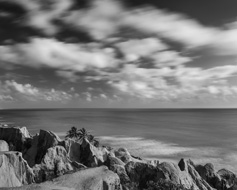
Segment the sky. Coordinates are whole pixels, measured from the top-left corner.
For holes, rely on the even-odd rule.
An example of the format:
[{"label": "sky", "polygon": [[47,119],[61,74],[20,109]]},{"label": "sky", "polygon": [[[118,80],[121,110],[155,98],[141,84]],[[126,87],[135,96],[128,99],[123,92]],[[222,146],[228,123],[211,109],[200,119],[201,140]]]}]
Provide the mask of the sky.
[{"label": "sky", "polygon": [[0,109],[23,108],[237,108],[237,0],[211,0],[205,1],[173,0],[45,0],[0,0]]}]

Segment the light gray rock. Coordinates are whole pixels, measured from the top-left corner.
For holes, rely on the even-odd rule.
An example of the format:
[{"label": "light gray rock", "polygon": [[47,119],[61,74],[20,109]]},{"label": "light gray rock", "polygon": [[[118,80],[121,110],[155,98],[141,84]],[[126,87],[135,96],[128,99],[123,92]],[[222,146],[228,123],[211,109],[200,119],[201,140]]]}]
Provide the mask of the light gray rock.
[{"label": "light gray rock", "polygon": [[72,174],[67,174],[59,177],[51,181],[39,184],[30,185],[17,188],[9,188],[8,190],[12,189],[13,190],[35,190],[33,189],[42,190],[95,190],[121,190],[120,180],[118,176],[118,175],[111,171],[106,167],[105,166],[101,166],[101,167],[86,169]]},{"label": "light gray rock", "polygon": [[9,147],[7,142],[3,140],[0,140],[0,152],[3,151],[9,151]]},{"label": "light gray rock", "polygon": [[[47,180],[51,180],[66,173],[70,171],[73,171],[73,166],[71,165],[71,161],[68,159],[66,150],[61,146],[56,146],[48,149],[42,160],[40,164],[36,164],[33,168],[35,175],[35,180],[37,183],[46,181]],[[75,164],[74,167],[76,167]]]},{"label": "light gray rock", "polygon": [[22,158],[22,154],[19,152],[15,152],[12,151],[8,152],[0,152],[0,187],[13,187],[20,186],[26,184],[30,184],[34,182],[34,175],[32,170],[28,165],[26,161]]}]

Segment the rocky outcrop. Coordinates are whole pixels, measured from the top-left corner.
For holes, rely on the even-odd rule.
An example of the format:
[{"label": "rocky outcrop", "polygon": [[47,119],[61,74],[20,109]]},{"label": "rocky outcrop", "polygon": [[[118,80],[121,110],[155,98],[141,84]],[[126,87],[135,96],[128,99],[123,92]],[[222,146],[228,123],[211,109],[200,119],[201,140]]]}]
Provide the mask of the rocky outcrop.
[{"label": "rocky outcrop", "polygon": [[158,181],[158,179],[165,178],[161,170],[149,164],[139,162],[135,162],[131,161],[132,162],[128,162],[125,166],[125,169],[132,183],[133,188],[138,189],[143,189],[147,188],[147,182],[150,181]]},{"label": "rocky outcrop", "polygon": [[7,142],[3,140],[0,140],[0,152],[3,151],[9,151],[9,147]]},{"label": "rocky outcrop", "polygon": [[[32,137],[28,132],[26,128],[15,127],[15,128],[0,127],[0,187],[15,187],[36,182],[41,184],[28,185],[17,189],[83,189],[107,189],[139,190],[148,189],[156,189],[162,186],[163,189],[167,184],[172,187],[190,190],[237,190],[237,179],[235,174],[225,169],[216,172],[212,164],[200,165],[196,165],[190,160],[181,159],[178,164],[167,162],[160,163],[159,160],[147,161],[135,156],[132,156],[126,148],[115,149],[104,147],[97,147],[90,143],[86,138],[79,142],[70,139],[62,140],[53,132],[41,130],[40,133]],[[8,150],[18,150],[19,152]],[[54,181],[47,182],[49,179]],[[89,169],[87,167],[94,167]]]},{"label": "rocky outcrop", "polygon": [[214,165],[210,163],[209,163],[205,165],[204,166],[200,165],[195,166],[195,168],[201,177],[212,187],[216,189],[220,189],[221,190],[223,187],[223,181],[220,176],[220,175],[215,172]]},{"label": "rocky outcrop", "polygon": [[55,189],[62,190],[121,190],[120,181],[119,177],[114,173],[104,166],[100,167],[87,169],[71,174],[67,174],[57,178],[52,181],[39,184],[35,185],[36,184],[32,185],[25,186],[18,188],[13,188],[11,189],[20,190],[30,190],[34,189],[41,190],[57,190]]},{"label": "rocky outcrop", "polygon": [[44,156],[49,148],[54,147],[58,145],[64,145],[64,143],[57,135],[50,131],[40,130],[40,133],[35,135],[34,137],[29,140],[30,142],[29,141],[30,146],[24,154],[23,156],[27,161],[32,168],[35,164],[40,164]]},{"label": "rocky outcrop", "polygon": [[71,161],[68,159],[66,150],[61,146],[54,146],[56,147],[49,148],[43,158],[41,162],[41,164],[36,164],[33,168],[35,175],[35,180],[37,183],[46,181],[47,180],[51,180],[57,177],[62,175],[67,172],[73,170],[73,166],[71,165]]},{"label": "rocky outcrop", "polygon": [[26,128],[27,127],[21,127],[23,128],[17,127],[0,127],[0,138],[1,140],[5,140],[8,144],[11,151],[18,151],[23,152],[30,147],[30,137],[29,133]]},{"label": "rocky outcrop", "polygon": [[88,167],[94,167],[103,165],[107,159],[109,152],[106,148],[102,147],[100,147],[98,148],[91,144],[88,140],[84,140],[81,145],[80,150],[81,151],[80,162]]},{"label": "rocky outcrop", "polygon": [[119,159],[113,156],[109,155],[107,160],[106,164],[109,168],[111,170],[116,173],[119,177],[123,188],[123,190],[130,190],[132,188],[130,178],[129,178],[125,169],[125,163],[123,162]]},{"label": "rocky outcrop", "polygon": [[15,152],[12,151],[8,152],[0,152],[0,187],[13,187],[20,186],[26,184],[30,184],[34,182],[34,175],[32,170],[28,165],[26,161],[22,158],[22,154],[18,152]]},{"label": "rocky outcrop", "polygon": [[237,180],[236,175],[232,172],[226,169],[222,169],[217,172],[217,173],[221,178],[223,180],[222,187],[226,189],[230,190],[234,189],[233,190],[237,189]]}]

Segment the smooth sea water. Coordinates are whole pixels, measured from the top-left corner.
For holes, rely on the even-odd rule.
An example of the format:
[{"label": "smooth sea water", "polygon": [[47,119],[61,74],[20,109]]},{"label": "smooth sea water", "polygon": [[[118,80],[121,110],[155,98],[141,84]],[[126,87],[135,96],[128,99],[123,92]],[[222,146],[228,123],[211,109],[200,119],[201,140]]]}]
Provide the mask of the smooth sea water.
[{"label": "smooth sea water", "polygon": [[99,138],[102,143],[108,145],[115,147],[125,147],[134,155],[149,159],[166,160],[172,161],[177,163],[181,158],[191,158],[196,163],[205,163],[210,162],[214,164],[217,170],[224,167],[237,173],[237,109],[50,109],[44,110],[0,110],[0,123],[9,123],[21,126],[26,126],[32,134],[39,132],[39,129],[50,130],[55,132],[63,138],[67,130],[74,126],[80,128],[84,127],[94,135]]}]

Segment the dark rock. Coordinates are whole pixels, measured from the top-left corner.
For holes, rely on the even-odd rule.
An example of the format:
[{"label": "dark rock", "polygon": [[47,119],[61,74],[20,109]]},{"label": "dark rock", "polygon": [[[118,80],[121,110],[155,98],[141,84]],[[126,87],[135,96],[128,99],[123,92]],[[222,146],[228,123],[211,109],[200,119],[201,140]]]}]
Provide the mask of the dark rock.
[{"label": "dark rock", "polygon": [[212,187],[216,189],[220,190],[222,189],[222,185],[223,183],[221,177],[215,172],[214,165],[210,163],[209,163],[205,165],[204,166],[200,165],[195,166],[195,168],[201,177]]},{"label": "dark rock", "polygon": [[132,162],[128,162],[125,166],[126,172],[128,175],[133,185],[133,189],[134,188],[142,189],[147,188],[147,182],[150,181],[157,181],[162,178],[163,180],[165,177],[162,171],[159,169],[151,165],[144,163],[139,162],[135,162],[131,161]]},{"label": "dark rock", "polygon": [[59,145],[63,142],[62,141],[57,135],[50,131],[48,131],[40,130],[39,136],[38,138],[37,149],[37,153],[35,159],[35,163],[37,164],[41,163],[41,161],[44,156],[49,148]]},{"label": "dark rock", "polygon": [[8,144],[11,151],[18,151],[23,153],[28,149],[30,145],[29,142],[31,138],[28,131],[27,131],[26,127],[21,127],[23,128],[17,127],[0,127],[0,140],[5,140]]},{"label": "dark rock", "polygon": [[23,159],[22,154],[19,152],[9,151],[11,152],[0,152],[0,187],[15,187],[20,186],[26,184],[30,184],[34,182],[34,175],[32,169],[28,166],[27,162]]},{"label": "dark rock", "polygon": [[[69,171],[73,171],[73,166],[71,165],[71,161],[68,159],[66,150],[61,146],[54,146],[56,147],[49,148],[43,158],[40,164],[35,165],[33,168],[35,175],[35,180],[37,183],[42,182],[47,180],[51,180],[68,172]],[[75,167],[77,166],[75,165],[74,165]]]},{"label": "dark rock", "polygon": [[236,175],[232,172],[226,169],[222,169],[218,171],[217,174],[225,181],[224,184],[222,184],[224,187],[229,188],[234,188],[232,187],[236,186],[237,182]]},{"label": "dark rock", "polygon": [[106,164],[108,165],[109,169],[118,174],[119,178],[120,178],[121,184],[123,188],[123,190],[130,190],[131,188],[131,182],[127,174],[124,166],[125,166],[124,162],[123,162],[119,159],[115,157],[109,156],[108,157]]}]

